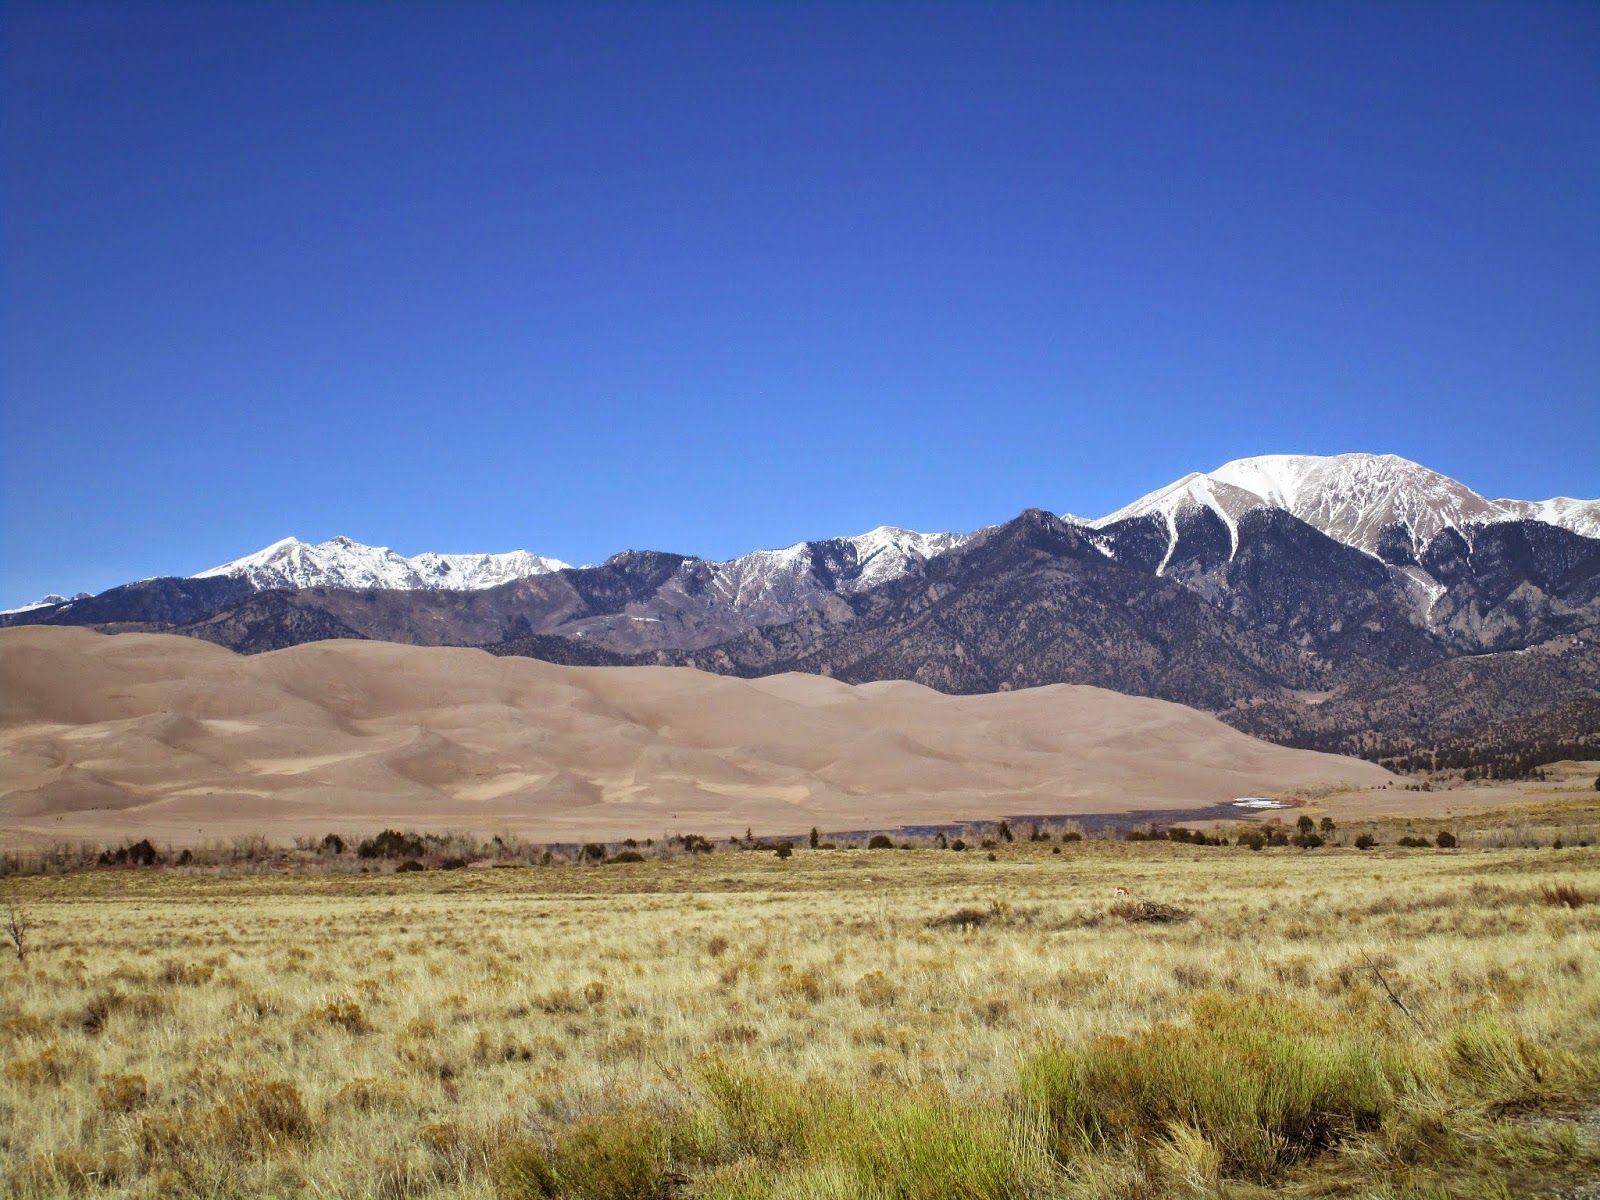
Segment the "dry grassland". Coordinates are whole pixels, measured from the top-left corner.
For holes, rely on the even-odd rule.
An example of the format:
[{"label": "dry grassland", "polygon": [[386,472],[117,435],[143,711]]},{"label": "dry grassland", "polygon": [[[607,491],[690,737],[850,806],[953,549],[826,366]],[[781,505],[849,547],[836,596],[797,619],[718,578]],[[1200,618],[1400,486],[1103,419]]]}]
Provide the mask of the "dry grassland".
[{"label": "dry grassland", "polygon": [[[1600,1177],[1600,850],[1496,847],[1487,828],[1462,830],[1461,850],[1266,849],[1113,842],[1006,844],[995,852],[798,850],[791,858],[734,850],[637,863],[364,875],[111,870],[0,881],[31,920],[28,958],[0,964],[0,1187],[17,1196],[493,1197],[994,1200],[1042,1197],[1583,1195]],[[1593,830],[1593,807],[1530,815],[1526,828]]]}]

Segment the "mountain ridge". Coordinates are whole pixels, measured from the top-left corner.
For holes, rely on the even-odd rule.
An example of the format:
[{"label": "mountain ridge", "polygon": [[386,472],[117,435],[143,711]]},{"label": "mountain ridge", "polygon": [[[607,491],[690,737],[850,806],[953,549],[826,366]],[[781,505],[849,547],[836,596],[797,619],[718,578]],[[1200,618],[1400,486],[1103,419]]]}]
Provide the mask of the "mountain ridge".
[{"label": "mountain ridge", "polygon": [[321,586],[366,587],[400,590],[479,590],[519,579],[570,568],[569,563],[519,550],[505,552],[452,554],[425,552],[408,558],[386,547],[369,546],[341,535],[320,543],[308,543],[290,535],[258,551],[190,576],[196,579],[227,577],[244,579],[260,590]]},{"label": "mountain ridge", "polygon": [[[1231,528],[1243,513],[1261,507],[1286,510],[1337,540],[1387,561],[1412,555],[1440,532],[1511,520],[1534,520],[1600,539],[1600,499],[1489,500],[1458,481],[1397,455],[1353,452],[1333,455],[1268,454],[1232,460],[1209,472],[1191,472],[1095,520],[1059,513],[1068,522],[1099,530],[1135,516],[1159,513],[1171,525],[1180,512],[1209,507]],[[340,535],[317,544],[291,536],[188,578],[241,577],[258,590],[313,587],[374,588],[400,590],[484,590],[518,580],[575,568],[562,560],[521,550],[469,554],[426,551],[410,557]],[[755,603],[809,568],[802,561],[818,547],[849,547],[855,566],[841,591],[849,592],[891,581],[915,563],[964,543],[978,532],[922,532],[884,524],[861,534],[809,540],[720,560],[682,554],[711,568],[712,583],[729,593],[735,602],[754,584]],[[82,592],[68,600],[56,594],[0,613],[0,619],[71,603],[86,597]]]}]

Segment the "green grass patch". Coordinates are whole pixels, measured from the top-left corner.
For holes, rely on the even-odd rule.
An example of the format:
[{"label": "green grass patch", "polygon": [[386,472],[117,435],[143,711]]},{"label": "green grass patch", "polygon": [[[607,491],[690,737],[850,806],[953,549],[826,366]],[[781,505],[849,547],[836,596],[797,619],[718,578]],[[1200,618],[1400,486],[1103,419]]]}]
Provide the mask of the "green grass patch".
[{"label": "green grass patch", "polygon": [[1022,1095],[1042,1113],[1057,1158],[1065,1162],[1085,1153],[1147,1149],[1170,1157],[1180,1149],[1190,1158],[1211,1156],[1222,1175],[1264,1181],[1360,1132],[1378,1127],[1411,1076],[1402,1055],[1380,1053],[1373,1031],[1330,1028],[1328,1015],[1271,1000],[1207,997],[1196,1002],[1190,1024],[1163,1024],[1129,1037],[1103,1037],[1077,1047],[1051,1047],[1028,1058],[1022,1069]]},{"label": "green grass patch", "polygon": [[830,1200],[1005,1200],[1038,1194],[1031,1186],[1045,1164],[1006,1105],[965,1103],[932,1086],[905,1093],[887,1089],[846,1089],[823,1082],[767,1078],[746,1067],[711,1060],[703,1066],[702,1085],[716,1116],[716,1143],[736,1160],[713,1176],[715,1196],[826,1197]]},{"label": "green grass patch", "polygon": [[675,1177],[669,1128],[660,1117],[645,1111],[627,1110],[584,1119],[563,1130],[548,1150],[533,1139],[521,1139],[502,1149],[494,1164],[494,1187],[499,1200],[665,1200],[673,1194]]}]

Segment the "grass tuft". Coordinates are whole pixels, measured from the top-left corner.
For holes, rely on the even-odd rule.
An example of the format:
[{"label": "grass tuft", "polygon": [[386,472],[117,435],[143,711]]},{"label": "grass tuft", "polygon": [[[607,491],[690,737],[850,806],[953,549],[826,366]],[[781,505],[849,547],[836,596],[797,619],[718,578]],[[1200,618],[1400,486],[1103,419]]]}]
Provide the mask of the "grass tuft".
[{"label": "grass tuft", "polygon": [[563,1132],[548,1153],[536,1142],[523,1138],[503,1148],[495,1159],[492,1175],[499,1200],[543,1200],[558,1197],[562,1200],[666,1200],[672,1193],[675,1176],[672,1169],[671,1144],[666,1124],[654,1114],[640,1110],[625,1110],[581,1120]]},{"label": "grass tuft", "polygon": [[249,1083],[213,1110],[210,1121],[216,1140],[224,1146],[240,1151],[259,1151],[272,1148],[280,1144],[310,1138],[313,1126],[298,1087],[286,1081],[257,1081]]},{"label": "grass tuft", "polygon": [[1199,1139],[1224,1173],[1266,1182],[1361,1130],[1373,1128],[1393,1105],[1396,1086],[1370,1035],[1329,1030],[1326,1014],[1278,1001],[1214,996],[1196,1001],[1189,1025],[1163,1024],[1136,1035],[1098,1038],[1082,1046],[1047,1048],[1023,1064],[1022,1091],[1041,1110],[1060,1159],[1102,1148],[1125,1148],[1164,1141],[1193,1149]]}]

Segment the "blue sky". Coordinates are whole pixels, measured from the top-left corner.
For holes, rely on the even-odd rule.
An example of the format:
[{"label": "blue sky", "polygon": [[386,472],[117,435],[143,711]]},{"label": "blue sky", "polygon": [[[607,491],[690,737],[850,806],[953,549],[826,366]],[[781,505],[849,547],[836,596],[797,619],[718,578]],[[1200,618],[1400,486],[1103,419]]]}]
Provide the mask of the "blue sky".
[{"label": "blue sky", "polygon": [[1490,495],[1600,494],[1600,6],[1574,5],[367,5],[4,5],[0,335],[0,603],[202,568],[284,536],[346,535],[408,551],[525,548],[579,562],[642,546],[719,556],[872,526],[969,529],[1033,505],[1096,515],[1186,471],[1261,452],[1395,451],[1445,471]]}]

